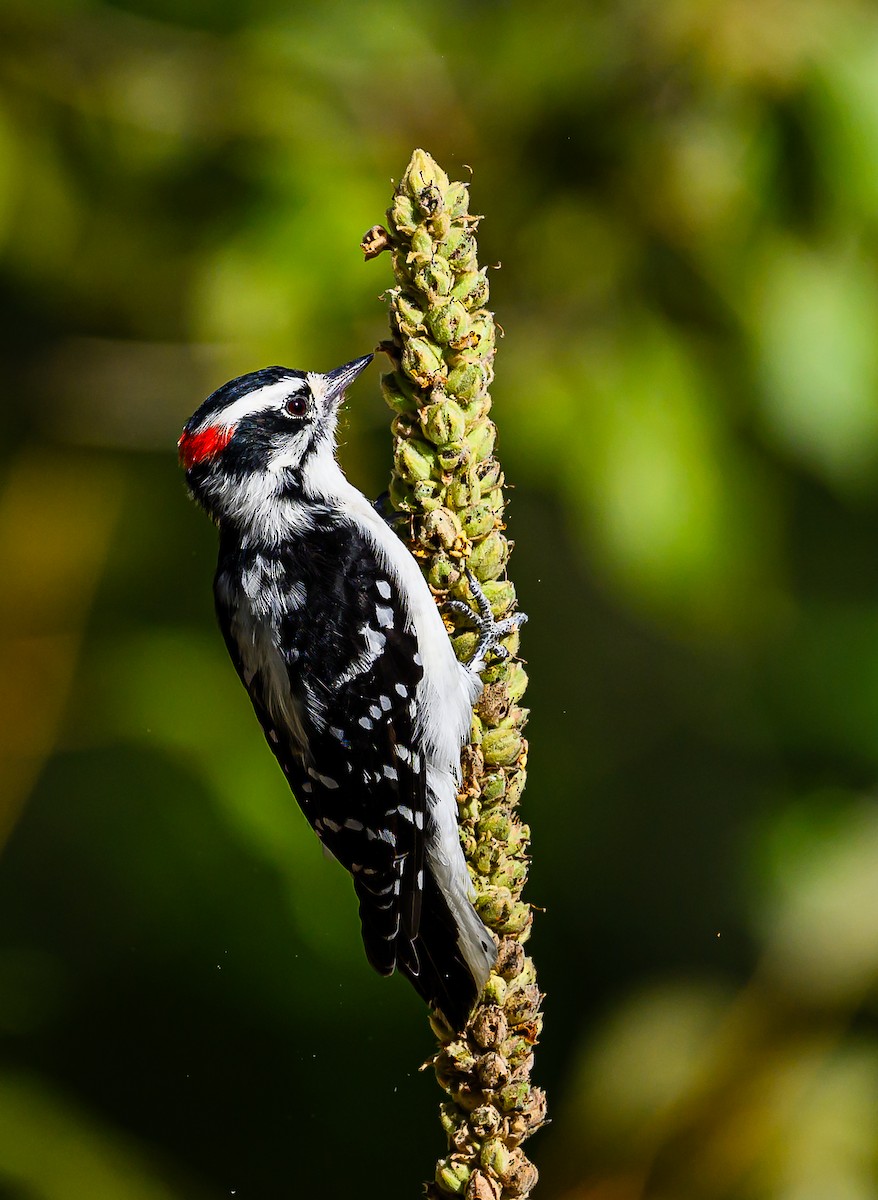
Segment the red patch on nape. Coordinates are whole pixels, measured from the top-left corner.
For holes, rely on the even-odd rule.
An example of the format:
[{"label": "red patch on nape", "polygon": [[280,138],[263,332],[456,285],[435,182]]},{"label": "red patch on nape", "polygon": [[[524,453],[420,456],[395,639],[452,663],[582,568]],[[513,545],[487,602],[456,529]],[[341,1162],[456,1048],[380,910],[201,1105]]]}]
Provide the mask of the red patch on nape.
[{"label": "red patch on nape", "polygon": [[179,461],[186,470],[211,459],[221,452],[228,444],[234,434],[234,427],[210,426],[196,433],[189,433],[184,431],[178,442]]}]

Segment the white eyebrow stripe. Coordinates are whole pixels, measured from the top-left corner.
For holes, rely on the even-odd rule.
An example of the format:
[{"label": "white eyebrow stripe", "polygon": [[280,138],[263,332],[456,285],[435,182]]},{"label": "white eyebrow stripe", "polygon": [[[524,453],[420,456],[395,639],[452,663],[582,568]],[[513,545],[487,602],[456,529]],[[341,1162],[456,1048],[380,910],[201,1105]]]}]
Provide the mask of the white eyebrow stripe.
[{"label": "white eyebrow stripe", "polygon": [[207,418],[199,429],[214,427],[231,428],[248,415],[263,411],[273,406],[279,407],[292,395],[306,387],[306,381],[292,376],[271,384],[268,384],[248,393],[215,414]]}]

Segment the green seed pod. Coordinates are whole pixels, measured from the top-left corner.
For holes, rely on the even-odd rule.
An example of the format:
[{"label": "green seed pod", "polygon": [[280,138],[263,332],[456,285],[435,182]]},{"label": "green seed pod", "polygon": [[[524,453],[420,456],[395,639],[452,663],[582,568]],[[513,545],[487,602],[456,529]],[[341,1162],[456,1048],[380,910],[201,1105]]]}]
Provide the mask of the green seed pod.
[{"label": "green seed pod", "polygon": [[478,272],[476,253],[476,245],[475,238],[467,231],[463,231],[461,236],[457,242],[446,255],[453,268],[458,275],[473,274]]},{"label": "green seed pod", "polygon": [[415,227],[414,207],[411,197],[397,191],[394,197],[393,202],[387,213],[388,220],[395,231],[403,235],[409,235]]},{"label": "green seed pod", "polygon": [[492,406],[491,399],[487,392],[478,396],[462,405],[467,422],[468,429],[475,424],[482,418],[487,416],[490,411]]},{"label": "green seed pod", "polygon": [[439,1162],[435,1177],[437,1185],[445,1192],[451,1195],[463,1195],[472,1170],[465,1163],[449,1158]]},{"label": "green seed pod", "polygon": [[485,802],[491,803],[503,797],[506,787],[506,779],[504,773],[500,772],[495,772],[486,774],[482,777],[482,797]]},{"label": "green seed pod", "polygon": [[485,493],[483,498],[486,502],[491,504],[495,511],[499,514],[503,513],[505,506],[505,501],[501,488],[493,488]]},{"label": "green seed pod", "polygon": [[479,801],[477,796],[471,796],[463,802],[458,801],[460,820],[462,826],[468,822],[473,823],[477,820],[479,812]]},{"label": "green seed pod", "polygon": [[490,874],[490,881],[492,885],[509,887],[513,894],[519,893],[527,876],[527,862],[511,857],[506,857]]},{"label": "green seed pod", "polygon": [[470,741],[472,745],[480,745],[482,740],[482,723],[479,717],[474,712],[471,721],[471,730]]},{"label": "green seed pod", "polygon": [[486,730],[483,737],[482,748],[486,764],[493,765],[510,765],[515,762],[521,753],[522,741],[520,734],[514,729],[501,728]]},{"label": "green seed pod", "polygon": [[455,634],[451,638],[452,644],[455,654],[459,661],[463,662],[467,662],[471,660],[475,652],[478,640],[478,633],[471,631],[466,631]]},{"label": "green seed pod", "polygon": [[508,985],[505,979],[501,976],[493,973],[489,978],[484,994],[484,999],[486,1003],[503,1004],[508,990]]},{"label": "green seed pod", "polygon": [[496,530],[489,534],[481,541],[474,545],[469,564],[470,568],[479,579],[483,581],[497,578],[504,569],[508,555],[508,544],[504,535]]},{"label": "green seed pod", "polygon": [[425,312],[416,304],[400,289],[394,298],[391,306],[396,312],[398,321],[403,332],[409,336],[413,335],[424,330]]},{"label": "green seed pod", "polygon": [[[431,220],[431,228],[434,238],[438,241],[445,239],[449,232],[452,222],[443,198],[442,205],[440,209],[436,211]],[[437,250],[437,253],[442,253],[442,256],[448,258],[447,254]]]},{"label": "green seed pod", "polygon": [[454,284],[451,293],[454,298],[462,301],[468,309],[480,308],[487,303],[489,292],[489,287],[485,270],[462,274]]},{"label": "green seed pod", "polygon": [[484,357],[493,352],[496,336],[496,328],[493,316],[488,310],[482,308],[475,311],[470,311],[470,329],[476,337],[480,355]]},{"label": "green seed pod", "polygon": [[468,214],[469,198],[468,184],[460,182],[455,182],[450,184],[445,193],[445,204],[453,219]]},{"label": "green seed pod", "polygon": [[421,149],[416,149],[413,153],[399,186],[399,190],[407,191],[413,199],[417,199],[425,188],[436,187],[443,195],[450,187],[448,176],[428,153]]},{"label": "green seed pod", "polygon": [[469,315],[463,304],[457,300],[451,300],[446,303],[440,303],[429,310],[426,317],[427,323],[431,333],[438,343],[445,345],[455,342],[466,334],[469,328]]},{"label": "green seed pod", "polygon": [[440,235],[434,220],[433,224],[434,234],[437,238],[435,245],[435,253],[449,261],[461,244],[472,239],[463,225],[453,222],[450,215],[446,212],[443,216],[448,225]]},{"label": "green seed pod", "polygon": [[467,857],[478,875],[487,876],[491,873],[494,864],[492,850],[491,846],[485,842],[478,842],[475,847]]},{"label": "green seed pod", "polygon": [[475,1066],[476,1060],[475,1056],[467,1041],[457,1037],[445,1047],[444,1052],[448,1057],[450,1062],[460,1071],[469,1071]]},{"label": "green seed pod", "polygon": [[395,472],[391,479],[389,487],[390,500],[395,509],[405,512],[416,511],[419,507],[414,497],[412,485],[404,480]]},{"label": "green seed pod", "polygon": [[[423,400],[423,391],[401,370],[401,355],[398,361],[400,365],[388,375],[389,379],[394,381],[392,385],[393,389],[412,399],[419,407]],[[479,472],[480,480],[484,469],[480,467]]]},{"label": "green seed pod", "polygon": [[437,457],[443,476],[448,476],[459,468],[469,457],[469,452],[464,442],[451,442],[437,450]]},{"label": "green seed pod", "polygon": [[[520,633],[517,629],[501,639],[500,645],[504,648],[508,656],[513,657],[517,657],[520,646]],[[526,719],[527,714],[526,710],[520,710],[523,714],[522,721]]]},{"label": "green seed pod", "polygon": [[[499,1092],[497,1098],[500,1109],[504,1112],[522,1111],[526,1106],[529,1098],[530,1086],[526,1081],[507,1083]],[[503,1171],[508,1170],[508,1160]]]},{"label": "green seed pod", "polygon": [[491,506],[481,502],[464,511],[462,523],[464,532],[468,538],[475,540],[483,537],[496,526],[497,518]]},{"label": "green seed pod", "polygon": [[515,706],[510,708],[508,712],[498,723],[498,727],[503,728],[520,730],[525,724],[529,715],[529,710]]},{"label": "green seed pod", "polygon": [[457,583],[461,576],[460,563],[441,553],[433,556],[427,575],[428,584],[437,592],[444,592]]},{"label": "green seed pod", "polygon": [[477,895],[474,903],[477,910],[485,923],[491,928],[499,928],[500,924],[508,920],[515,907],[511,892],[506,888],[494,888],[482,892]]},{"label": "green seed pod", "polygon": [[452,398],[445,398],[442,402],[430,404],[420,410],[420,423],[425,436],[437,446],[443,446],[463,439],[465,431],[465,420],[459,405]]},{"label": "green seed pod", "polygon": [[403,352],[402,363],[403,369],[410,378],[420,386],[432,386],[436,377],[447,373],[447,369],[434,345],[424,338],[410,338],[406,343]]},{"label": "green seed pod", "polygon": [[530,827],[512,818],[506,842],[507,852],[512,855],[517,855],[525,849],[529,843],[530,837]]},{"label": "green seed pod", "polygon": [[421,480],[429,479],[436,464],[435,451],[428,443],[417,439],[409,439],[398,438],[394,450],[394,464],[397,474],[404,480],[411,483]]},{"label": "green seed pod", "polygon": [[502,617],[513,608],[516,598],[515,588],[511,581],[496,579],[485,582],[483,589],[484,593],[491,606],[492,612],[496,618]]},{"label": "green seed pod", "polygon": [[495,927],[500,934],[511,935],[524,939],[525,931],[529,931],[532,922],[532,913],[529,905],[521,901],[517,901],[512,904],[508,914]]},{"label": "green seed pod", "polygon": [[[532,1059],[533,1047],[527,1036],[522,1036],[521,1032],[516,1030],[502,1043],[501,1050],[514,1071],[522,1066],[527,1066]],[[530,1022],[527,1022],[528,1027],[526,1034],[530,1035]]]},{"label": "green seed pod", "polygon": [[444,496],[444,490],[442,484],[435,480],[420,480],[414,483],[411,490],[414,503],[427,513],[441,506]]},{"label": "green seed pod", "polygon": [[481,498],[481,485],[474,471],[468,471],[465,475],[454,478],[448,488],[448,497],[449,505],[459,511],[479,502]]},{"label": "green seed pod", "polygon": [[486,384],[486,375],[485,370],[481,363],[466,363],[454,367],[448,374],[447,385],[447,390],[465,402],[472,400],[484,391]]},{"label": "green seed pod", "polygon": [[435,259],[417,268],[412,275],[412,280],[414,285],[429,296],[447,296],[451,291],[454,280],[453,272],[446,260]]},{"label": "green seed pod", "polygon": [[481,1166],[498,1177],[508,1170],[510,1159],[510,1151],[501,1138],[493,1137],[485,1141],[481,1148],[480,1157]]},{"label": "green seed pod", "polygon": [[450,1140],[464,1123],[464,1119],[454,1105],[446,1102],[440,1105],[440,1122],[444,1131]]},{"label": "green seed pod", "polygon": [[503,478],[499,462],[493,458],[486,458],[476,466],[476,472],[481,484],[483,495],[488,495],[495,488],[502,486]]},{"label": "green seed pod", "polygon": [[506,798],[511,807],[518,804],[526,782],[526,772],[522,767],[509,773],[506,778]]},{"label": "green seed pod", "polygon": [[522,968],[516,983],[519,988],[524,988],[531,984],[536,985],[536,973],[533,961],[530,957],[526,957],[523,963]]},{"label": "green seed pod", "polygon": [[381,375],[381,389],[383,397],[388,406],[399,414],[408,414],[416,412],[418,408],[417,402],[411,395],[407,395],[399,386],[398,381],[400,377],[397,372]]},{"label": "green seed pod", "polygon": [[496,439],[496,428],[493,422],[487,419],[482,419],[473,426],[466,435],[465,441],[473,459],[478,462],[490,456],[493,452]]},{"label": "green seed pod", "polygon": [[490,812],[479,819],[477,830],[480,836],[489,836],[503,842],[508,838],[512,822],[510,816],[503,812],[497,813]]},{"label": "green seed pod", "polygon": [[411,236],[411,249],[407,257],[407,262],[419,266],[430,262],[434,254],[434,245],[432,236],[425,225],[421,224],[416,227]]}]

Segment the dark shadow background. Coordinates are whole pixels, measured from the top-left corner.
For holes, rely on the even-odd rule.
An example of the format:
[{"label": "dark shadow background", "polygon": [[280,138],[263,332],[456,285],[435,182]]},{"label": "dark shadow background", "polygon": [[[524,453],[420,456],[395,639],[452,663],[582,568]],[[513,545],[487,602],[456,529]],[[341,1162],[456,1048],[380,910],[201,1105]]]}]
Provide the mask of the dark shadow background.
[{"label": "dark shadow background", "polygon": [[[299,6],[271,1],[5,2],[0,5],[0,295],[3,401],[0,495],[0,1196],[5,1200],[175,1200],[414,1196],[443,1146],[432,1079],[416,1070],[433,1047],[420,1004],[405,984],[374,977],[364,961],[349,880],[322,856],[272,762],[213,624],[214,531],[186,499],[174,452],[180,427],[204,396],[228,377],[274,362],[324,370],[369,350],[384,334],[388,262],[362,263],[358,239],[382,215],[412,149],[421,144],[471,187],[483,262],[496,263],[491,301],[504,328],[493,395],[512,500],[513,572],[529,622],[530,783],[523,806],[535,836],[529,899],[543,908],[531,946],[549,998],[535,1077],[549,1089],[553,1124],[533,1142],[546,1200],[865,1200],[878,1196],[878,809],[878,273],[878,13],[852,0],[393,3],[379,0]],[[387,486],[389,430],[374,371],[358,383],[349,403],[340,457],[353,480],[373,496]]]}]

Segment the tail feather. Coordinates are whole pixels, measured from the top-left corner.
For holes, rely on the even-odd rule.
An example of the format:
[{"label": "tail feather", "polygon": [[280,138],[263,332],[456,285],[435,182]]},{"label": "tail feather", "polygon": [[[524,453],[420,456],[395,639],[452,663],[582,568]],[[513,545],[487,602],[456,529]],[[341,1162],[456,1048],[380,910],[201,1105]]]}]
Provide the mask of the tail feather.
[{"label": "tail feather", "polygon": [[496,945],[467,898],[453,897],[453,910],[428,866],[424,871],[424,884],[416,933],[407,919],[409,914],[400,905],[391,881],[384,877],[370,878],[355,875],[355,886],[359,898],[363,940],[369,962],[380,974],[389,975],[398,967],[428,1004],[439,1011],[457,1033],[464,1028],[471,1011],[486,982],[496,956]]},{"label": "tail feather", "polygon": [[[397,965],[427,1003],[440,1011],[454,1031],[462,1031],[476,1001],[484,986],[496,955],[496,949],[487,931],[471,908],[472,925],[480,929],[477,974],[470,965],[461,948],[461,939],[471,938],[472,930],[461,930],[431,873],[428,869],[426,873],[418,934],[411,942],[399,944]],[[473,950],[469,948],[468,958],[473,959]]]}]

